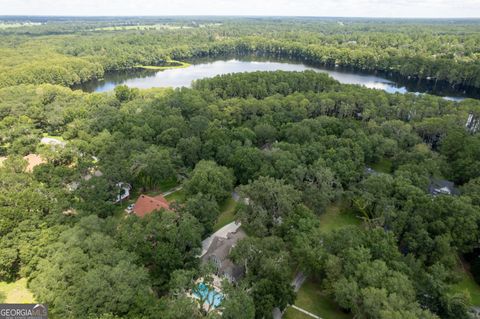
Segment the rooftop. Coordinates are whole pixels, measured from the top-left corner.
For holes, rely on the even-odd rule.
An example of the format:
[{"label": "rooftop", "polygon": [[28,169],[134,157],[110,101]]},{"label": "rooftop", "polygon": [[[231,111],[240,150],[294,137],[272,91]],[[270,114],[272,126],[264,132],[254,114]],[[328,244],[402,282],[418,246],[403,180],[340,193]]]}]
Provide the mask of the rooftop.
[{"label": "rooftop", "polygon": [[228,258],[231,250],[235,246],[238,241],[246,237],[246,233],[241,229],[238,228],[235,232],[231,232],[227,234],[226,238],[218,236],[214,237],[207,251],[202,257],[202,262],[211,262],[213,261],[217,268],[217,274],[226,277],[231,281],[236,281],[242,276],[244,271],[243,267],[235,264]]},{"label": "rooftop", "polygon": [[[36,154],[30,154],[28,155],[23,157],[23,159],[27,161],[26,173],[27,172],[32,172],[34,167],[38,166],[38,165],[46,163],[46,161],[40,156]],[[3,162],[8,158],[6,157],[0,157],[0,166],[3,166]]]},{"label": "rooftop", "polygon": [[429,188],[429,193],[433,195],[458,195],[459,191],[458,190],[453,182],[447,180],[431,178]]},{"label": "rooftop", "polygon": [[52,146],[57,146],[64,147],[66,144],[66,142],[57,138],[53,137],[44,137],[41,139],[41,143],[44,144]]},{"label": "rooftop", "polygon": [[169,203],[162,195],[158,195],[153,197],[146,195],[141,194],[134,205],[133,211],[137,216],[142,217],[153,212],[154,211],[162,209],[170,210]]}]

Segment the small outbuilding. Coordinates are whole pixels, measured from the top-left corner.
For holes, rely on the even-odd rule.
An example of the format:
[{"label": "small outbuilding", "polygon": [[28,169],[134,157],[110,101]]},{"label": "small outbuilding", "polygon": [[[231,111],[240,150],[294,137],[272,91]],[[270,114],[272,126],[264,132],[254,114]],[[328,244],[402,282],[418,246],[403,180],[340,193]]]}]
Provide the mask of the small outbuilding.
[{"label": "small outbuilding", "polygon": [[131,185],[127,183],[125,183],[119,182],[121,183],[117,183],[116,186],[119,190],[119,194],[118,194],[116,199],[114,202],[114,203],[118,203],[123,201],[129,198],[130,197]]}]

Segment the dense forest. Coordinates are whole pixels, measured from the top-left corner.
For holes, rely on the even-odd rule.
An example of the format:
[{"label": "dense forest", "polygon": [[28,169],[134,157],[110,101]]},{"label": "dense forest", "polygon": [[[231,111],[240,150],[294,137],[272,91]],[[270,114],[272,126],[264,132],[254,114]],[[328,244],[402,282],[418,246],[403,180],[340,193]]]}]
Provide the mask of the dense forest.
[{"label": "dense forest", "polygon": [[[167,60],[235,53],[260,53],[374,71],[385,71],[416,78],[430,78],[459,86],[480,87],[480,35],[477,22],[408,21],[318,20],[234,19],[193,21],[186,19],[141,22],[153,27],[140,27],[135,19],[121,26],[117,20],[70,20],[0,30],[0,225],[0,281],[12,282],[25,277],[37,301],[48,304],[51,318],[163,318],[167,319],[208,318],[247,319],[271,318],[274,308],[282,310],[295,303],[296,292],[290,282],[298,271],[306,275],[326,300],[334,304],[342,318],[469,318],[472,306],[478,306],[468,289],[458,289],[464,269],[480,284],[480,100],[469,99],[457,103],[426,94],[392,94],[355,85],[342,85],[324,73],[279,71],[230,74],[197,81],[190,88],[141,90],[119,85],[110,93],[88,93],[68,88],[73,84],[104,76],[104,72],[131,68],[138,64],[157,65]],[[208,282],[213,270],[199,260],[203,240],[214,232],[232,193],[239,197],[231,213],[247,235],[228,254],[234,263],[245,267],[244,277],[236,283],[223,282],[224,299],[218,311],[210,311],[188,296],[201,277]],[[133,195],[156,193],[180,186],[181,196],[165,197],[171,201],[171,210],[162,209],[142,217],[125,213],[126,203],[114,203],[125,183],[131,185]],[[439,180],[455,183],[455,194],[432,194],[432,182]],[[325,221],[332,209],[352,221],[333,228]],[[30,170],[24,156],[38,154],[45,160]],[[52,144],[41,142],[46,137],[58,141]]]}]

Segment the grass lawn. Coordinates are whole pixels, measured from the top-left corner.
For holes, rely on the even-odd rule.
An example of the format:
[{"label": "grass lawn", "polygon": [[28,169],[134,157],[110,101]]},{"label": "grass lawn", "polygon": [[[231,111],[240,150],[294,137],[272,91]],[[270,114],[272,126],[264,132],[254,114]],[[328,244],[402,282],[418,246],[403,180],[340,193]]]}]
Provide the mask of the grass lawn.
[{"label": "grass lawn", "polygon": [[163,24],[153,24],[151,25],[134,25],[118,26],[114,26],[98,28],[94,29],[96,31],[115,31],[134,30],[149,30],[170,29],[192,28],[188,26],[182,26]]},{"label": "grass lawn", "polygon": [[136,197],[129,197],[131,198],[115,205],[115,208],[113,214],[113,218],[117,220],[121,220],[121,219],[126,217],[127,216],[127,212],[126,214],[125,210],[128,206],[129,205],[135,203],[136,199]]},{"label": "grass lawn", "polygon": [[159,191],[163,193],[164,192],[169,191],[169,190],[178,186],[178,182],[176,179],[172,179],[170,180],[162,181],[159,185]]},{"label": "grass lawn", "polygon": [[155,66],[137,65],[134,67],[138,68],[152,70],[157,70],[161,71],[163,70],[172,69],[185,68],[190,66],[191,64],[184,62],[172,60],[171,61],[167,61],[167,65],[159,66]]},{"label": "grass lawn", "polygon": [[287,308],[283,316],[284,319],[311,319],[313,318],[293,308],[289,307],[290,308]]},{"label": "grass lawn", "polygon": [[384,173],[388,174],[392,172],[392,161],[388,159],[381,159],[380,161],[376,163],[370,164],[371,168],[378,172]]},{"label": "grass lawn", "polygon": [[[336,303],[324,294],[322,292],[318,283],[308,278],[297,293],[295,305],[316,315],[324,319],[341,319],[354,318],[351,314],[344,313],[336,304]],[[319,216],[320,222],[320,228],[322,232],[330,232],[349,225],[361,225],[361,220],[356,217],[353,212],[349,210],[340,202],[329,205],[323,214]],[[288,308],[284,316],[285,319],[297,319],[312,318],[293,308]]]},{"label": "grass lawn", "polygon": [[220,207],[220,209],[221,213],[218,218],[216,223],[213,228],[214,232],[226,225],[234,221],[235,217],[234,213],[235,213],[236,202],[230,196]]},{"label": "grass lawn", "polygon": [[[314,281],[307,279],[298,292],[296,302],[295,300],[295,305],[316,315],[324,319],[345,319],[352,318],[351,314],[344,313],[336,304],[335,302],[321,292],[319,284]],[[304,314],[294,309],[289,309],[286,316],[284,318],[288,319],[305,318]]]},{"label": "grass lawn", "polygon": [[40,23],[0,23],[0,29],[4,29],[20,27],[24,27],[38,26],[42,24]]},{"label": "grass lawn", "polygon": [[4,29],[17,27],[21,27],[22,25],[19,23],[0,23],[0,29]]},{"label": "grass lawn", "polygon": [[143,194],[146,195],[151,196],[153,197],[166,192],[178,186],[179,186],[179,182],[175,179],[170,179],[172,180],[167,180],[163,181],[157,185],[154,189],[143,191],[143,193],[141,189],[134,189],[131,193],[130,199],[134,202],[136,201],[139,196]]},{"label": "grass lawn", "polygon": [[319,216],[320,222],[320,227],[321,231],[325,232],[329,232],[340,228],[345,226],[352,225],[361,225],[361,220],[356,217],[352,212],[342,207],[341,203],[334,203],[329,206],[323,214]]},{"label": "grass lawn", "polygon": [[0,282],[0,303],[35,303],[34,297],[32,293],[28,289],[26,284],[27,280],[23,278],[15,282],[9,283],[4,282]]},{"label": "grass lawn", "polygon": [[43,136],[44,137],[55,139],[61,141],[65,141],[63,137],[61,136],[50,135],[46,133],[44,133]]},{"label": "grass lawn", "polygon": [[469,293],[471,297],[471,301],[472,305],[476,306],[480,306],[480,287],[474,280],[471,274],[466,270],[462,267],[459,270],[461,274],[462,278],[460,282],[455,285],[454,284],[453,290],[456,292],[461,292],[467,290]]},{"label": "grass lawn", "polygon": [[177,180],[175,179],[170,179],[172,180],[167,180],[163,181],[160,183],[153,189],[145,191],[142,192],[141,189],[136,189],[131,193],[131,197],[135,199],[135,200],[142,194],[148,195],[153,197],[166,192],[178,186],[179,184]]},{"label": "grass lawn", "polygon": [[176,201],[180,203],[184,202],[186,199],[186,194],[184,190],[182,189],[181,189],[165,197],[169,202]]}]

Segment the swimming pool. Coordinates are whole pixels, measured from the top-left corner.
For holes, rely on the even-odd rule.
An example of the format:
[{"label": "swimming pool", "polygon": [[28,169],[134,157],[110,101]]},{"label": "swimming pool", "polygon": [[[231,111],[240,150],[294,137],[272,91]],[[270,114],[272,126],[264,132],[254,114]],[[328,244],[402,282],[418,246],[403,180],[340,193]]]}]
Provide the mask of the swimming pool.
[{"label": "swimming pool", "polygon": [[193,294],[198,298],[205,301],[205,303],[216,308],[220,305],[223,299],[223,295],[215,290],[213,289],[209,289],[209,287],[204,283],[200,283],[197,287],[197,288]]}]

